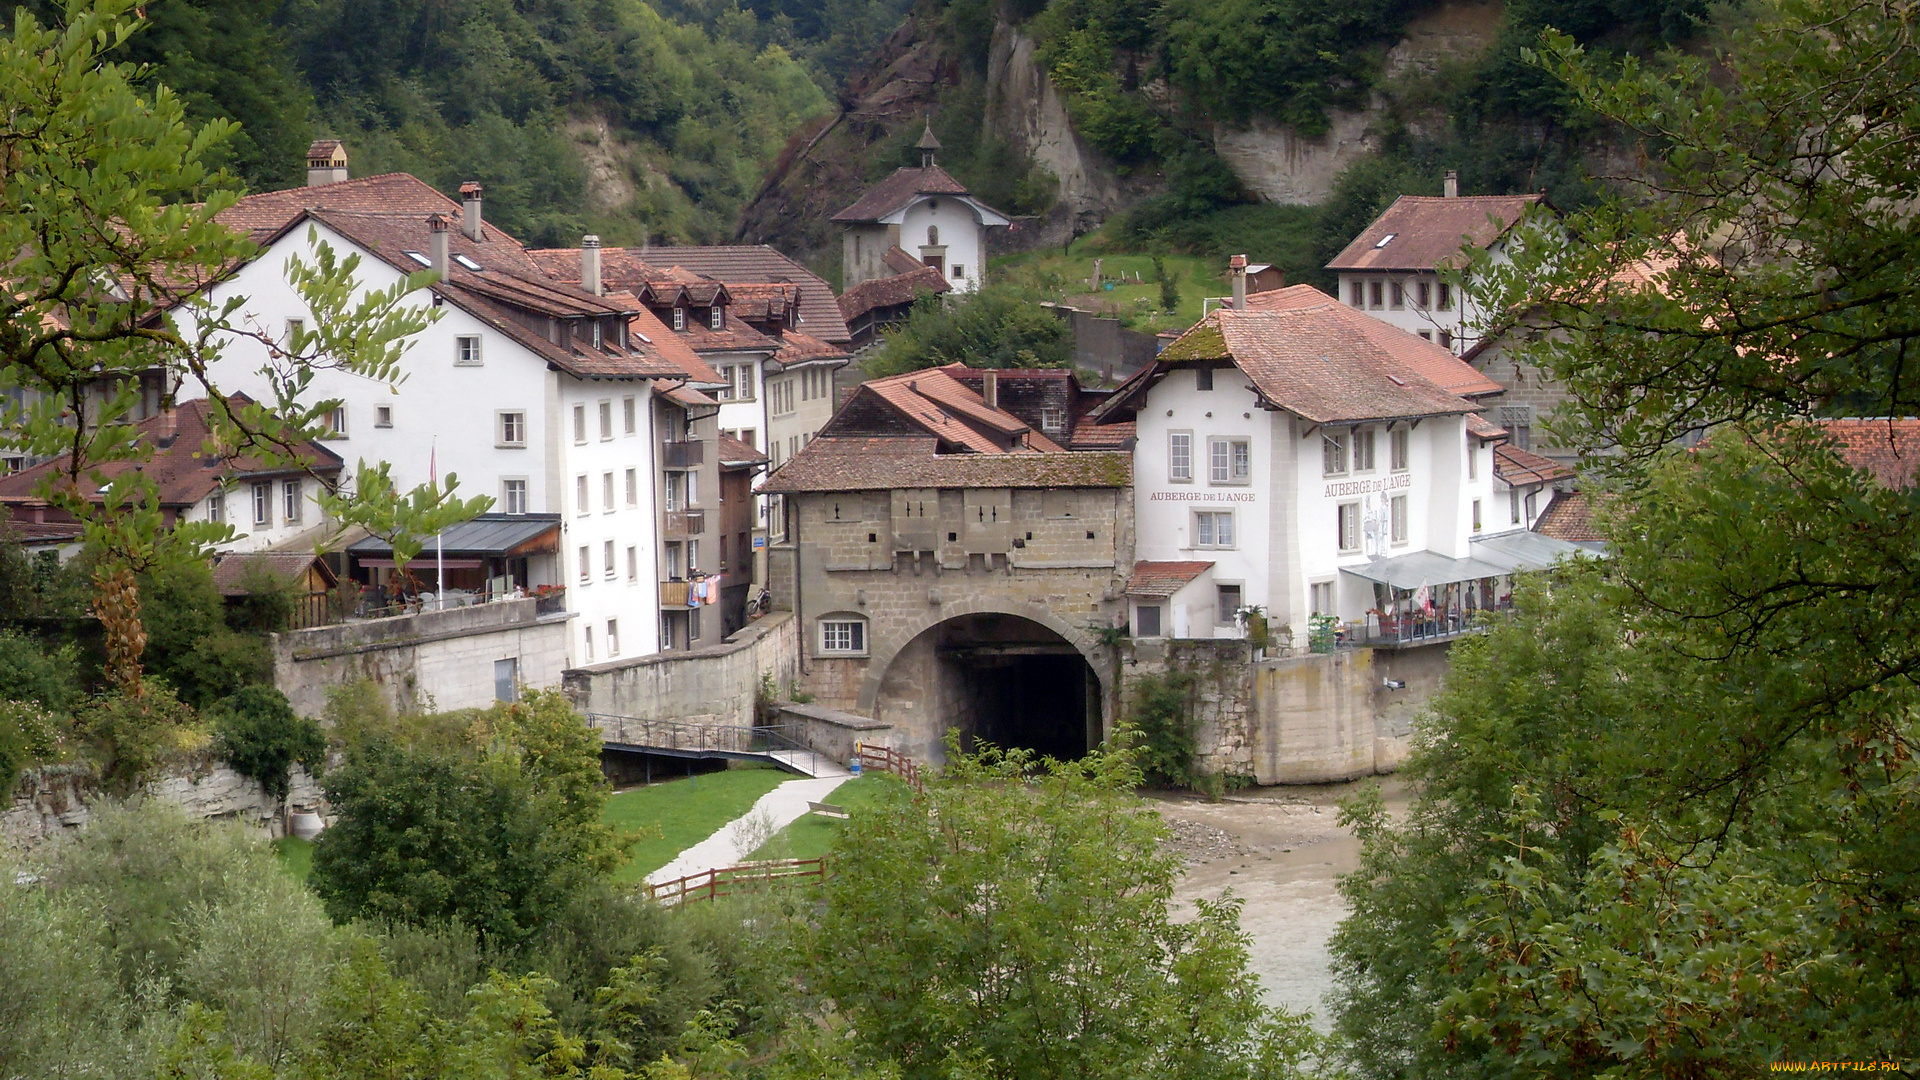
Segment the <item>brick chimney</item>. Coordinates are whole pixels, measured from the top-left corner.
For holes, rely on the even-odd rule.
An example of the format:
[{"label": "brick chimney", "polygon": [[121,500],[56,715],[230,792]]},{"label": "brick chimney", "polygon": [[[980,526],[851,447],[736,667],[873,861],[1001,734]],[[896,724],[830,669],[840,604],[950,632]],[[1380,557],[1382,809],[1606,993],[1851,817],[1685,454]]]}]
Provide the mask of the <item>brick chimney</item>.
[{"label": "brick chimney", "polygon": [[1237,311],[1245,310],[1247,293],[1246,280],[1247,257],[1243,254],[1237,254],[1230,257],[1229,264],[1229,273],[1232,289],[1232,308]]},{"label": "brick chimney", "polygon": [[1447,198],[1455,198],[1459,196],[1458,177],[1458,170],[1449,169],[1444,173],[1443,188],[1443,196]]},{"label": "brick chimney", "polygon": [[342,142],[334,139],[315,140],[310,146],[307,153],[307,186],[316,187],[345,181],[349,178],[347,156]]},{"label": "brick chimney", "polygon": [[601,241],[597,235],[587,234],[582,237],[580,267],[582,288],[597,296],[602,294]]},{"label": "brick chimney", "polygon": [[430,255],[431,267],[443,281],[447,279],[450,271],[450,221],[444,214],[436,213],[427,219],[430,236]]},{"label": "brick chimney", "polygon": [[482,205],[483,193],[482,185],[472,180],[462,184],[459,189],[463,207],[463,232],[472,240],[479,242],[484,240]]}]

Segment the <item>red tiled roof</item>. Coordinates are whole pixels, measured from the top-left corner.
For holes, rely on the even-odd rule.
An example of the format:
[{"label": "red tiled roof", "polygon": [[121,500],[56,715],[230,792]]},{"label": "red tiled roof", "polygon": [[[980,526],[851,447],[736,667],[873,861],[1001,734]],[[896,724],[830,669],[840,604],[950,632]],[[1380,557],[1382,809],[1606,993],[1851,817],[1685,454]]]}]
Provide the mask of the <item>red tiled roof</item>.
[{"label": "red tiled roof", "polygon": [[788,330],[779,334],[779,348],[773,358],[775,368],[784,369],[806,364],[827,361],[844,361],[850,356],[845,350],[799,331]]},{"label": "red tiled roof", "polygon": [[[219,222],[249,233],[258,243],[296,221],[303,211],[313,210],[359,213],[412,215],[423,217],[438,212],[457,218],[462,212],[462,204],[408,173],[387,173],[313,187],[297,187],[245,196],[218,216]],[[519,246],[509,235],[490,225],[485,228],[489,241],[500,240]]]},{"label": "red tiled roof", "polygon": [[1553,538],[1572,543],[1604,542],[1608,539],[1595,522],[1595,499],[1591,493],[1562,491],[1556,494],[1552,502],[1536,521],[1532,531]]},{"label": "red tiled roof", "polygon": [[832,217],[832,221],[850,223],[874,222],[896,211],[919,195],[968,195],[966,187],[936,165],[922,168],[903,167],[866,190],[858,200]]},{"label": "red tiled roof", "polygon": [[1872,476],[1880,484],[1891,489],[1904,489],[1914,486],[1920,475],[1920,418],[1836,418],[1816,421],[1828,436],[1834,440],[1838,454],[1851,466]]},{"label": "red tiled roof", "polygon": [[800,286],[790,283],[750,283],[728,282],[728,289],[732,301],[728,308],[730,315],[756,322],[776,323],[783,327],[797,310],[800,298]]},{"label": "red tiled roof", "polygon": [[798,287],[799,328],[812,336],[831,343],[845,344],[852,338],[840,314],[833,291],[826,282],[796,262],[767,245],[716,245],[643,249],[653,257],[672,262],[726,283],[731,288],[741,284],[790,283]]},{"label": "red tiled roof", "polygon": [[914,256],[898,245],[892,245],[882,254],[882,263],[896,274],[910,273],[930,266],[923,260]]},{"label": "red tiled roof", "polygon": [[1447,392],[1469,397],[1504,393],[1504,387],[1442,346],[1400,329],[1345,305],[1310,285],[1297,285],[1250,295],[1247,299],[1248,310],[1283,310],[1320,307],[1332,303],[1344,313],[1351,328],[1375,339],[1379,346],[1395,353],[1399,360]]},{"label": "red tiled roof", "polygon": [[1126,589],[1128,595],[1152,597],[1170,597],[1201,575],[1212,569],[1215,563],[1210,561],[1138,561],[1135,565]]},{"label": "red tiled roof", "polygon": [[723,466],[741,466],[765,463],[769,460],[767,455],[741,440],[723,433],[719,436],[718,443],[719,461]]},{"label": "red tiled roof", "polygon": [[1330,270],[1427,271],[1458,264],[1462,247],[1485,248],[1507,232],[1531,206],[1541,203],[1542,196],[1535,194],[1510,196],[1473,196],[1448,198],[1401,196],[1326,266]]},{"label": "red tiled roof", "polygon": [[1508,430],[1490,422],[1481,413],[1472,413],[1467,416],[1467,430],[1469,434],[1482,439],[1493,439],[1502,438],[1511,434]]},{"label": "red tiled roof", "polygon": [[1070,448],[1075,450],[1088,449],[1127,449],[1130,441],[1136,437],[1136,424],[1131,421],[1099,424],[1086,419],[1076,426],[1069,437]]},{"label": "red tiled roof", "polygon": [[219,557],[213,568],[213,582],[223,596],[239,596],[249,594],[246,586],[250,578],[257,576],[282,583],[301,583],[310,567],[317,565],[323,577],[331,581],[336,579],[332,571],[310,551],[264,551],[226,554]]},{"label": "red tiled roof", "polygon": [[678,373],[699,383],[718,384],[724,382],[720,375],[684,341],[648,310],[642,308],[629,317],[629,346],[638,351],[649,354]]},{"label": "red tiled roof", "polygon": [[1564,464],[1530,451],[1503,444],[1494,447],[1495,476],[1512,486],[1550,482],[1572,478],[1576,471]]},{"label": "red tiled roof", "polygon": [[[879,397],[917,426],[965,449],[989,454],[1063,451],[1061,446],[1006,409],[988,407],[982,397],[943,369],[925,369],[863,383],[855,393],[867,392]],[[1004,450],[989,431],[1016,442],[1013,450]]]},{"label": "red tiled roof", "polygon": [[951,291],[951,286],[940,270],[923,264],[915,269],[887,277],[873,279],[857,284],[843,293],[838,302],[841,315],[849,323],[879,308],[899,306],[910,303],[924,293],[941,294]]},{"label": "red tiled roof", "polygon": [[[207,411],[213,406],[206,398],[180,403],[171,415],[159,414],[135,424],[136,439],[153,447],[152,456],[146,461],[115,461],[96,466],[93,470],[108,480],[137,469],[155,484],[162,508],[187,509],[232,480],[254,476],[292,475],[309,470],[323,475],[340,472],[342,459],[321,443],[309,442],[297,449],[297,465],[269,464],[254,454],[218,455],[205,450],[211,434]],[[64,455],[0,479],[0,504],[35,505],[42,503],[34,489],[50,476],[58,483],[68,458]],[[244,394],[230,397],[235,409],[252,402]]]},{"label": "red tiled roof", "polygon": [[4,507],[0,507],[0,534],[10,537],[17,542],[30,545],[77,540],[84,531],[83,526],[76,522],[39,522],[10,520],[4,511]]},{"label": "red tiled roof", "polygon": [[759,490],[779,494],[915,488],[1124,488],[1131,483],[1131,456],[1125,453],[1104,452],[1000,453],[937,454],[938,439],[927,437],[887,437],[847,438],[822,436],[811,441],[800,453],[774,471]]}]

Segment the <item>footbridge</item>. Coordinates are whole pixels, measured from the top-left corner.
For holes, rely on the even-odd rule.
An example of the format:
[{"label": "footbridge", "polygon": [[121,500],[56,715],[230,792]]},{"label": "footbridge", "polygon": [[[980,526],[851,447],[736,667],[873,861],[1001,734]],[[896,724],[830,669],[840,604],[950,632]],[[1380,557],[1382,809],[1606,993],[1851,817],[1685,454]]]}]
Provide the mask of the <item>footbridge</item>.
[{"label": "footbridge", "polygon": [[589,712],[586,717],[601,733],[603,749],[675,757],[764,761],[790,772],[809,777],[845,776],[848,770],[837,760],[810,747],[802,725],[773,725],[749,726],[648,719]]}]

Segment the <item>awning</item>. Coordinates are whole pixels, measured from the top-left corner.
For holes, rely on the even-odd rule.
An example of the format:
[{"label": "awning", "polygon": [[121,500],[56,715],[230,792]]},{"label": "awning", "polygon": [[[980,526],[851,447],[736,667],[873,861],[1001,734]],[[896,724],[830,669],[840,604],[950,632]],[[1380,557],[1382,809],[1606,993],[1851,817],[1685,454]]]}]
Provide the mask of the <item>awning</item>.
[{"label": "awning", "polygon": [[1342,572],[1405,591],[1414,591],[1423,586],[1432,586],[1504,576],[1512,572],[1506,568],[1473,558],[1460,559],[1450,558],[1426,551],[1420,551],[1397,557],[1373,560],[1363,565],[1341,567]]},{"label": "awning", "polygon": [[1586,553],[1578,545],[1528,530],[1517,530],[1471,541],[1470,548],[1473,559],[1505,567],[1511,572],[1548,569],[1566,556]]},{"label": "awning", "polygon": [[[532,553],[523,549],[533,546],[538,551],[557,550],[559,515],[520,515],[486,514],[446,529],[437,539],[431,536],[426,538],[416,562],[433,559],[437,548],[445,554],[472,557],[502,557]],[[384,538],[368,537],[349,546],[346,551],[362,565],[372,565],[368,558],[384,558],[391,561],[392,547]]]}]

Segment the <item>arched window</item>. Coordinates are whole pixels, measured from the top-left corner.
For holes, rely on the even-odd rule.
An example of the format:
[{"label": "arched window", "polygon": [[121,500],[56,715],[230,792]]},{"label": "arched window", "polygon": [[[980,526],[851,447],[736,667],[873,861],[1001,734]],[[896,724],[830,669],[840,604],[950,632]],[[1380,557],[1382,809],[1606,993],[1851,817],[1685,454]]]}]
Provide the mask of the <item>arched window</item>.
[{"label": "arched window", "polygon": [[938,246],[939,243],[937,226],[929,225],[927,231],[927,246]]}]

